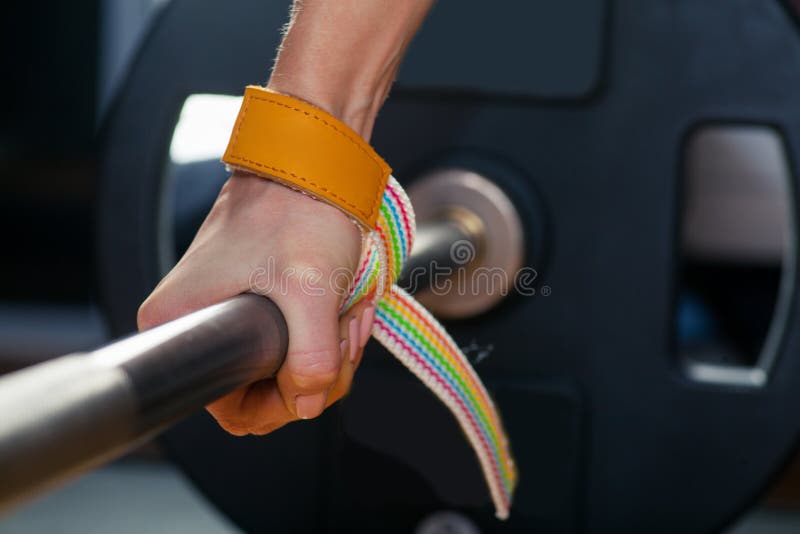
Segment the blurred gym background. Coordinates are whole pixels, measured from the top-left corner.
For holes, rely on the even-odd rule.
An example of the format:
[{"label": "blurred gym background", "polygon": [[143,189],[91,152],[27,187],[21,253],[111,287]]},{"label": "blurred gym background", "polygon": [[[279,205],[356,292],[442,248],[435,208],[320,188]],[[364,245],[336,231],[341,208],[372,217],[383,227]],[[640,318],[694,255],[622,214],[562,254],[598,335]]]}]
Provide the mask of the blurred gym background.
[{"label": "blurred gym background", "polygon": [[[8,372],[60,354],[91,348],[108,339],[108,331],[96,302],[95,279],[94,222],[99,143],[97,135],[113,99],[148,25],[169,0],[84,0],[80,2],[9,2],[4,7],[2,46],[4,82],[1,90],[6,111],[0,125],[0,212],[5,227],[0,282],[0,372]],[[163,459],[156,445],[149,445],[123,459],[0,519],[0,533],[184,532],[203,533],[237,532],[236,528],[201,497],[188,481]],[[729,530],[733,533],[784,533],[800,531],[800,462],[791,464],[760,505]],[[688,351],[692,349],[691,340],[702,337],[707,316],[689,293],[680,325]],[[688,282],[709,285],[708,272],[687,277]],[[764,331],[754,334],[760,346]],[[765,331],[770,320],[768,315],[760,329]],[[265,75],[269,60],[265,53]]]},{"label": "blurred gym background", "polygon": [[[52,1],[37,4],[15,0],[4,5],[2,40],[4,117],[0,122],[0,211],[5,229],[0,284],[0,372],[8,372],[54,356],[97,346],[109,337],[95,299],[94,210],[98,146],[97,131],[150,20],[167,0],[87,0],[78,2]],[[129,457],[96,472],[0,520],[0,531],[7,534],[40,533],[123,533],[160,532],[226,533],[238,530],[204,501],[179,472],[163,461],[156,446],[146,446]]]}]

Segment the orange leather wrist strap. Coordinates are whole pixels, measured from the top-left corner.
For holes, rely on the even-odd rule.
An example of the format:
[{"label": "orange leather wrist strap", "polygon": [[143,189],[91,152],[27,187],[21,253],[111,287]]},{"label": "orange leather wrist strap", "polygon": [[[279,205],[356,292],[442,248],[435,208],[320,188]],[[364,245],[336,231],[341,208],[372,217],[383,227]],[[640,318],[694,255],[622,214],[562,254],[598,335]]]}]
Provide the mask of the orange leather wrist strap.
[{"label": "orange leather wrist strap", "polygon": [[242,169],[283,183],[339,207],[370,230],[375,227],[383,194],[391,169],[357,133],[329,113],[298,99],[255,86],[249,86],[246,90],[240,111],[222,161],[233,168]]}]

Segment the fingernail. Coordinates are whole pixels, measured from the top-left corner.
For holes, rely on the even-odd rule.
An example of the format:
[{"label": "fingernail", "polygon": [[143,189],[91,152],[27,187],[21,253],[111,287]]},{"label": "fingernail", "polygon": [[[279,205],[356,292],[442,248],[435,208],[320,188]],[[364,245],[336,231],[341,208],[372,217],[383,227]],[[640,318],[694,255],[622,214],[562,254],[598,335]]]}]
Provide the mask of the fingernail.
[{"label": "fingernail", "polygon": [[348,341],[347,339],[343,339],[340,344],[340,360],[341,362],[344,358],[346,353]]},{"label": "fingernail", "polygon": [[299,395],[296,397],[295,404],[297,416],[302,419],[308,419],[316,417],[320,415],[324,409],[327,398],[327,392],[324,391],[319,393],[311,395]]},{"label": "fingernail", "polygon": [[357,342],[359,334],[359,322],[357,317],[354,317],[349,324],[349,339],[351,340],[350,347],[350,353],[349,358],[351,362],[354,362],[356,357],[358,346]]},{"label": "fingernail", "polygon": [[375,308],[373,306],[369,306],[364,311],[361,320],[359,344],[361,348],[364,348],[370,336],[375,312]]}]

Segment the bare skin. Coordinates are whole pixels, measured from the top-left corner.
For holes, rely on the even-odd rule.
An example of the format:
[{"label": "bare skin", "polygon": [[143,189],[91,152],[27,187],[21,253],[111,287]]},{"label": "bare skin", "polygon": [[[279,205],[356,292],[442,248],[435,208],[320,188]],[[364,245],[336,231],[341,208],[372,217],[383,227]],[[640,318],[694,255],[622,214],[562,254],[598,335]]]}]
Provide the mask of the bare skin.
[{"label": "bare skin", "polygon": [[[362,355],[374,315],[370,303],[361,302],[340,319],[338,312],[341,294],[328,285],[332,271],[354,273],[361,249],[361,233],[344,213],[335,208],[263,178],[236,172],[227,182],[185,255],[142,304],[138,316],[139,329],[146,329],[252,289],[254,273],[284,277],[272,285],[261,277],[259,287],[269,287],[261,292],[276,302],[286,317],[290,338],[287,357],[276,379],[262,380],[244,387],[209,405],[208,410],[223,428],[234,435],[266,434],[294,420],[313,418],[348,392]],[[387,95],[405,51],[434,0],[297,0],[268,85],[270,89],[309,101],[341,119],[368,141],[375,118]],[[286,272],[320,274],[316,284],[322,291],[309,291],[309,280],[298,275],[286,278]]]}]

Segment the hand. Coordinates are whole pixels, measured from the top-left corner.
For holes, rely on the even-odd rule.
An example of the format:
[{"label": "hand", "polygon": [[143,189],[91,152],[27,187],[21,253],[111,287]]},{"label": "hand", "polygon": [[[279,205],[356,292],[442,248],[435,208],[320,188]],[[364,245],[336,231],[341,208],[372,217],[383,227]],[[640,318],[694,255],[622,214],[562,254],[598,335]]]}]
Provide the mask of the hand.
[{"label": "hand", "polygon": [[361,251],[361,231],[338,209],[274,182],[255,176],[235,173],[224,185],[217,200],[186,253],[141,306],[138,316],[139,330],[149,328],[244,292],[257,292],[271,298],[283,312],[288,326],[289,342],[287,357],[275,379],[266,379],[243,387],[209,405],[208,410],[225,430],[235,435],[265,434],[297,419],[314,418],[348,391],[371,330],[374,310],[368,302],[361,302],[339,319],[338,308],[342,299],[343,276],[352,279]]}]

